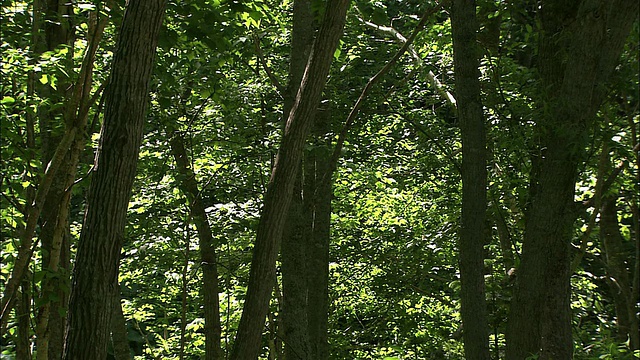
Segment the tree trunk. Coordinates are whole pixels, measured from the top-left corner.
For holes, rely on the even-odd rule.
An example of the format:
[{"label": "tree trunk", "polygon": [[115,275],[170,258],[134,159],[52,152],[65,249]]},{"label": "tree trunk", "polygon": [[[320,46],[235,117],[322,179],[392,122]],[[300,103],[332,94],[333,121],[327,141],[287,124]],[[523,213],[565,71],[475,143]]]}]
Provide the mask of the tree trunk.
[{"label": "tree trunk", "polygon": [[605,83],[616,64],[638,10],[638,2],[625,0],[607,1],[585,1],[574,3],[551,0],[543,1],[540,12],[541,38],[538,52],[540,81],[538,105],[541,115],[537,130],[542,157],[538,161],[536,179],[532,181],[532,201],[526,220],[522,259],[518,272],[509,317],[507,333],[507,359],[520,360],[537,353],[541,359],[572,359],[570,296],[570,250],[572,226],[575,217],[572,210],[574,190],[578,166],[581,161],[589,133],[589,126],[603,98]]},{"label": "tree trunk", "polygon": [[502,209],[496,206],[494,214],[494,219],[498,234],[499,241],[503,260],[505,275],[510,276],[513,274],[512,269],[514,268],[515,260],[512,244],[511,234],[510,234],[506,219],[504,218],[502,213]]},{"label": "tree trunk", "polygon": [[282,257],[281,265],[283,294],[282,315],[282,321],[284,340],[285,360],[310,360],[307,312],[307,277],[305,251],[306,240],[310,232],[310,227],[306,223],[310,215],[305,213],[302,196],[301,175],[299,173],[290,207],[287,223],[283,235],[283,241],[281,253]]},{"label": "tree trunk", "polygon": [[256,239],[247,294],[231,358],[233,360],[252,360],[257,358],[260,352],[262,331],[267,313],[271,293],[275,279],[275,262],[286,221],[296,178],[298,173],[305,141],[310,129],[313,116],[319,104],[335,50],[344,28],[349,1],[345,0],[330,0],[325,11],[324,19],[305,70],[301,86],[286,124],[284,134],[264,200],[264,204]]},{"label": "tree trunk", "polygon": [[463,334],[466,359],[490,359],[489,346],[489,337],[484,278],[484,257],[486,202],[486,139],[482,104],[480,94],[478,47],[476,41],[477,26],[475,2],[471,0],[454,0],[452,4],[451,22],[453,39],[455,80],[458,115],[461,124],[462,144],[462,209],[459,248],[459,259],[461,283],[461,316],[464,330]]},{"label": "tree trunk", "polygon": [[194,171],[190,168],[189,161],[181,134],[175,132],[170,141],[171,151],[174,157],[180,177],[183,190],[188,199],[192,217],[196,226],[199,238],[200,256],[203,273],[202,291],[204,302],[205,336],[205,360],[224,359],[220,342],[221,338],[221,326],[219,310],[218,279],[217,267],[216,246],[195,176]]},{"label": "tree trunk", "polygon": [[115,299],[111,325],[111,336],[115,360],[130,360],[132,357],[128,341],[128,331],[126,323],[126,319],[123,313],[121,300],[120,289],[119,285],[117,285],[118,290]]},{"label": "tree trunk", "polygon": [[65,359],[105,359],[114,301],[118,290],[116,286],[119,260],[128,204],[134,179],[148,101],[148,92],[157,39],[164,11],[164,0],[130,0],[125,12],[113,61],[105,102],[105,113],[92,181],[90,186],[84,223],[77,251],[70,302],[68,327],[65,350]]},{"label": "tree trunk", "polygon": [[[51,122],[57,112],[39,109],[37,117],[40,122],[40,135],[43,148],[43,167],[46,171],[39,184],[35,199],[30,194],[27,202],[28,206],[25,229],[20,235],[21,240],[19,252],[10,278],[7,282],[1,304],[2,313],[0,319],[0,327],[5,328],[6,318],[11,309],[12,297],[30,261],[32,254],[31,249],[37,223],[50,192],[55,192],[54,197],[58,199],[63,196],[60,190],[67,178],[54,176],[59,167],[63,166],[66,153],[75,135],[67,131],[64,136],[58,137],[56,142],[51,141]],[[33,16],[31,45],[32,50],[30,63],[34,64],[43,52],[53,49],[62,43],[71,44],[73,40],[73,30],[70,25],[68,16],[72,10],[67,6],[57,6],[57,2],[53,0],[46,2],[38,0],[33,3]],[[51,103],[56,104],[62,102],[66,96],[64,91],[52,91],[48,86],[44,86],[35,80],[35,73],[31,70],[28,75],[27,93],[29,97],[33,97],[37,93],[40,97],[50,99]],[[35,120],[31,112],[27,112],[27,142],[27,146],[35,152],[34,126]],[[44,234],[52,233],[56,223],[55,218],[51,221],[47,216],[50,212],[46,212],[42,218],[43,230]],[[60,89],[66,88],[65,81],[61,80]],[[26,167],[31,168],[29,158]],[[57,216],[57,210],[50,213]]]},{"label": "tree trunk", "polygon": [[[303,205],[303,180],[306,176],[303,171],[299,171],[294,188],[287,223],[283,235],[281,255],[282,289],[283,300],[281,312],[284,340],[285,360],[310,359],[307,323],[307,279],[305,251],[306,247],[306,239],[310,236],[311,224],[310,214]],[[289,72],[289,81],[284,102],[284,122],[288,117],[295,100],[313,44],[315,32],[314,19],[311,0],[295,0],[293,7],[293,24]],[[303,158],[303,164],[307,160]]]},{"label": "tree trunk", "polygon": [[606,264],[608,276],[607,281],[611,291],[615,306],[617,325],[617,337],[620,342],[630,341],[630,345],[632,349],[637,349],[638,345],[638,320],[636,315],[631,272],[632,266],[626,262],[634,257],[624,251],[623,242],[623,237],[620,231],[616,206],[617,195],[608,195],[602,199],[602,207],[600,213],[600,235],[603,241],[604,259]]},{"label": "tree trunk", "polygon": [[17,327],[17,334],[15,343],[16,345],[16,353],[17,359],[31,359],[30,321],[31,299],[30,282],[26,280],[30,277],[25,275],[25,279],[21,284],[19,293],[16,300],[18,303],[16,307]]},{"label": "tree trunk", "polygon": [[306,213],[311,215],[312,223],[311,236],[307,238],[306,252],[307,265],[306,267],[308,296],[307,315],[311,360],[327,360],[329,356],[328,333],[328,319],[329,297],[328,293],[329,281],[329,249],[332,191],[332,181],[324,181],[326,175],[330,170],[331,151],[329,141],[324,139],[325,135],[329,132],[331,115],[329,110],[323,110],[316,115],[313,132],[318,142],[313,146],[305,160],[307,177],[305,183],[305,192],[307,196],[305,200]]}]

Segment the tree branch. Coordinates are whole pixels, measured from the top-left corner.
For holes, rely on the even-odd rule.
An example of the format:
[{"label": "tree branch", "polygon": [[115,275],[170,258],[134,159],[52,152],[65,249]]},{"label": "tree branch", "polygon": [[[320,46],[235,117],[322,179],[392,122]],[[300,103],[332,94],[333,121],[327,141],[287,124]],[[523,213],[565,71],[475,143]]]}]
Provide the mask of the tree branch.
[{"label": "tree branch", "polygon": [[[437,78],[433,71],[429,70],[427,76],[432,86],[440,96],[448,105],[454,109],[456,108],[456,99]],[[379,31],[390,35],[399,42],[405,44],[409,40],[394,28],[380,25],[370,22],[358,17],[358,20],[364,24]],[[421,66],[425,64],[425,62],[411,43],[408,48],[408,50],[417,66]]]},{"label": "tree branch", "polygon": [[253,33],[254,45],[255,49],[259,62],[262,66],[267,74],[267,75],[279,93],[279,94],[283,94],[286,90],[286,89],[277,78],[273,73],[269,67],[268,67],[263,54],[262,50],[260,46],[260,41],[257,35]]}]

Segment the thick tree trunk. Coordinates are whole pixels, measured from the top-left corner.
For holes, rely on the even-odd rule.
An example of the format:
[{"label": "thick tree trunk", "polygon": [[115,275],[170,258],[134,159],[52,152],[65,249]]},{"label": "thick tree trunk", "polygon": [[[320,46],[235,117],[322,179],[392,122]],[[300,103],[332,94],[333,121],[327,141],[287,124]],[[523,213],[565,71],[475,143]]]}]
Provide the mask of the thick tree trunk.
[{"label": "thick tree trunk", "polygon": [[570,359],[572,355],[570,296],[570,255],[571,231],[573,220],[573,196],[577,171],[589,132],[588,128],[603,98],[605,82],[614,68],[631,27],[637,15],[638,3],[630,0],[566,2],[551,0],[542,2],[540,17],[542,29],[539,49],[540,97],[538,106],[541,116],[538,126],[541,154],[536,178],[532,182],[532,202],[526,220],[522,259],[518,272],[509,318],[507,334],[507,359],[520,360],[534,354],[540,355],[540,359]]},{"label": "thick tree trunk", "polygon": [[313,116],[320,102],[323,88],[326,82],[333,56],[344,27],[349,0],[330,0],[327,5],[323,21],[304,74],[301,86],[286,124],[284,134],[266,194],[254,250],[247,295],[231,358],[233,360],[252,360],[257,358],[260,352],[261,336],[275,278],[275,263],[288,213],[294,186],[298,173],[304,145],[311,126]]},{"label": "thick tree trunk", "polygon": [[489,333],[485,294],[484,273],[484,254],[486,207],[486,139],[482,104],[480,94],[478,46],[476,42],[477,24],[475,2],[471,0],[453,0],[451,13],[454,56],[454,64],[457,106],[461,126],[462,142],[462,209],[459,248],[459,259],[461,282],[461,314],[464,330],[463,334],[466,359],[490,359],[489,346]]},{"label": "thick tree trunk", "polygon": [[[554,346],[549,345],[546,349],[554,352],[557,359],[571,359],[571,316],[569,306],[570,285],[569,280],[571,226],[573,215],[570,211],[573,200],[572,196],[577,163],[568,159],[568,149],[562,147],[563,141],[558,139],[548,146],[548,152],[545,156],[539,180],[540,188],[537,193],[536,200],[527,218],[522,261],[517,273],[517,282],[513,297],[507,335],[507,355],[509,359],[523,359],[533,354],[539,354],[542,344],[544,333],[548,337],[555,328]],[[519,337],[513,337],[513,333],[519,333]]]},{"label": "thick tree trunk", "polygon": [[[282,288],[282,304],[281,315],[284,339],[285,360],[310,359],[309,344],[309,338],[307,328],[307,299],[308,293],[305,251],[306,247],[306,240],[311,234],[311,215],[303,205],[303,184],[303,179],[307,176],[304,172],[299,170],[292,198],[286,227],[283,233],[281,256]],[[284,102],[284,123],[287,119],[295,100],[313,44],[315,32],[314,19],[311,0],[295,0],[293,6],[293,24],[289,72],[289,81]]]},{"label": "thick tree trunk", "polygon": [[219,310],[218,280],[216,246],[197,182],[194,173],[189,164],[189,160],[185,149],[183,139],[179,133],[174,133],[170,141],[171,151],[175,159],[180,176],[183,190],[188,199],[192,217],[197,229],[199,240],[200,256],[203,273],[202,291],[204,302],[205,336],[205,360],[224,359],[220,342],[221,338],[221,326]]},{"label": "thick tree trunk", "polygon": [[104,121],[91,185],[89,191],[87,209],[76,257],[69,310],[69,317],[64,359],[105,359],[114,300],[117,293],[117,273],[128,204],[135,175],[139,149],[142,138],[144,121],[148,103],[148,91],[158,35],[164,12],[164,0],[130,0],[126,9],[115,53],[106,95]]}]

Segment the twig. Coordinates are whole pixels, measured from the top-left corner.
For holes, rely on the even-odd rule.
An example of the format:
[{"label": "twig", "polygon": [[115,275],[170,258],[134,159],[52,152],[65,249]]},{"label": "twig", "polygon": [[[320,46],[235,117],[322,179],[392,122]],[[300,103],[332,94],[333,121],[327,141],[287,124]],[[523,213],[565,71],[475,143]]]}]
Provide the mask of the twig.
[{"label": "twig", "polygon": [[254,44],[255,50],[259,61],[262,66],[267,74],[269,78],[280,94],[285,93],[286,89],[272,72],[270,68],[268,67],[261,49],[260,45],[260,41],[257,35],[253,33]]}]

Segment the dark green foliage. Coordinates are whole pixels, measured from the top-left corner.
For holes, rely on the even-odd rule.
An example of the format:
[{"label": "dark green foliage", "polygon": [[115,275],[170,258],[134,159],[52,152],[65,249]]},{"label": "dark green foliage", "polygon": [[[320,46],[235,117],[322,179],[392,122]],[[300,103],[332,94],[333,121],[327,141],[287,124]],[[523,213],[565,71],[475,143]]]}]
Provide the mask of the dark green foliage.
[{"label": "dark green foliage", "polygon": [[[183,358],[196,358],[205,354],[200,288],[202,270],[198,253],[196,233],[169,149],[169,133],[178,131],[184,138],[217,245],[223,352],[231,352],[246,293],[252,252],[264,194],[282,132],[283,90],[288,74],[291,10],[292,2],[200,0],[168,4],[151,85],[150,106],[128,215],[119,276],[131,350],[141,358],[178,358],[182,332],[182,297],[186,297]],[[412,45],[422,62],[407,54],[370,93],[347,138],[333,183],[330,278],[329,340],[332,359],[463,359],[457,239],[459,234],[461,198],[461,136],[456,113],[431,82],[430,70],[447,91],[453,92],[453,65],[450,21],[446,10],[434,15]],[[541,139],[534,135],[545,109],[534,107],[540,96],[537,77],[539,30],[534,3],[479,1],[481,81],[488,145],[488,209],[485,277],[492,358],[504,358],[506,322],[517,268],[520,264],[523,235],[533,196],[530,185]],[[571,280],[572,327],[575,359],[632,359],[629,342],[618,337],[616,309],[598,217],[589,230],[601,152],[606,148],[610,164],[604,178],[617,174],[603,193],[617,196],[617,214],[629,271],[633,278],[638,237],[638,153],[632,149],[638,141],[638,27],[637,20],[618,65],[608,82],[606,98],[594,121],[589,123],[575,191],[576,211],[572,231],[572,256],[577,256],[584,237],[586,250]],[[34,116],[37,109],[61,109],[62,101],[28,94],[28,72],[33,69],[37,83],[52,87],[76,76],[84,49],[89,8],[76,7],[77,42],[73,50],[62,46],[33,60],[30,47],[32,5],[3,0],[0,82],[0,164],[1,290],[9,277],[16,257],[28,194],[43,172],[40,124],[35,123],[35,148],[28,148],[26,134],[27,116]],[[369,79],[393,57],[401,42],[359,20],[392,27],[407,38],[429,4],[421,1],[360,1],[354,1],[320,106],[331,109],[331,125],[326,140],[336,141],[347,115]],[[114,9],[95,63],[94,90],[106,82],[122,11]],[[73,250],[83,222],[88,177],[72,188],[70,231]],[[99,101],[90,109],[87,149],[80,160],[79,178],[89,172],[101,119]],[[280,300],[275,295],[263,338],[262,359],[277,352]],[[1,340],[2,358],[14,359],[19,324],[12,312]],[[35,271],[30,285],[38,295],[42,260],[38,246],[29,268]],[[66,61],[72,61],[74,73],[64,74]],[[63,122],[53,124],[55,133],[63,132]],[[308,150],[321,142],[316,139],[307,144]],[[500,42],[494,43],[497,23]]]}]

